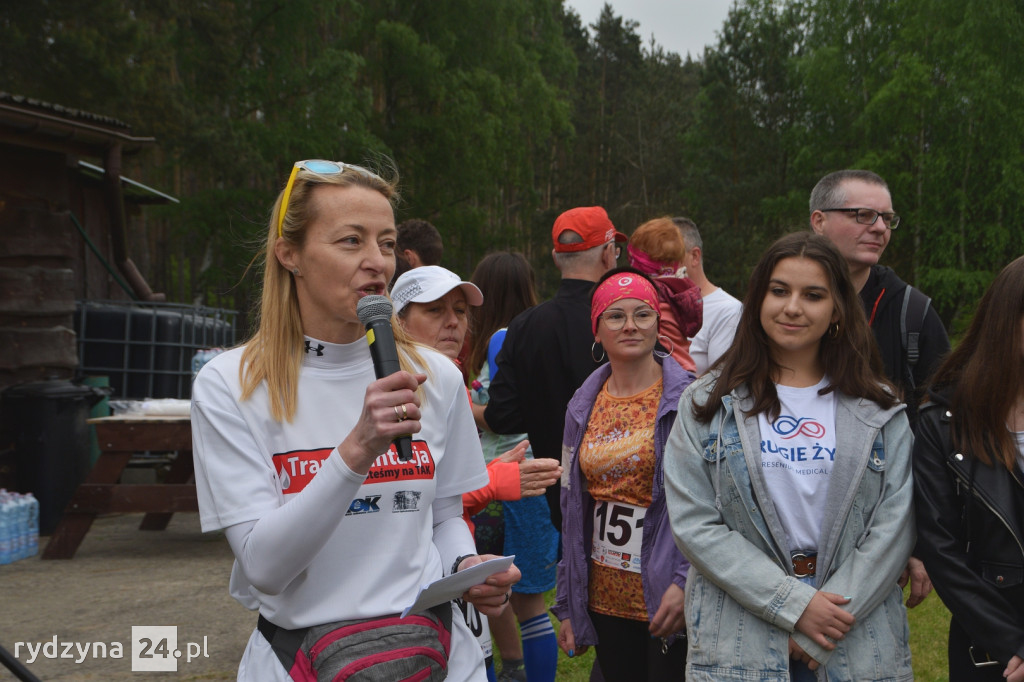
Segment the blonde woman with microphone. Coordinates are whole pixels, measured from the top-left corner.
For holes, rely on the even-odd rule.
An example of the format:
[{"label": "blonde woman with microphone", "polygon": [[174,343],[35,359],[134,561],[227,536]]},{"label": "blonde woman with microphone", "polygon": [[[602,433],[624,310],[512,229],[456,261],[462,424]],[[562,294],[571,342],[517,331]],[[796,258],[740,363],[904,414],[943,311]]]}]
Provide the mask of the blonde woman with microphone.
[{"label": "blonde woman with microphone", "polygon": [[[377,380],[357,305],[364,296],[384,294],[395,268],[394,183],[365,168],[339,162],[313,160],[298,162],[273,208],[267,234],[259,324],[251,340],[207,363],[194,382],[192,414],[196,479],[203,530],[223,530],[235,555],[230,588],[237,600],[261,613],[239,666],[239,680],[331,679],[357,668],[366,679],[485,679],[481,650],[449,602],[403,619],[397,615],[414,601],[420,586],[480,562],[462,515],[461,494],[487,484],[476,432],[459,373],[446,358],[427,349],[413,347],[397,324],[393,327],[403,370]],[[463,597],[487,615],[502,612],[519,571],[513,567],[469,589]],[[413,460],[401,463],[391,441],[412,433]]]}]

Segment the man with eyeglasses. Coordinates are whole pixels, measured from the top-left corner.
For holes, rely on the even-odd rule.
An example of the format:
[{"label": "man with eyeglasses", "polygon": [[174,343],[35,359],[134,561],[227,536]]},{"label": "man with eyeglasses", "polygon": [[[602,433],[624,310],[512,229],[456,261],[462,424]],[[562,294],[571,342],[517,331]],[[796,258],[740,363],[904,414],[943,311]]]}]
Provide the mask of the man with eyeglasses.
[{"label": "man with eyeglasses", "polygon": [[812,230],[829,238],[838,248],[848,263],[852,279],[860,294],[864,308],[881,354],[886,374],[902,392],[912,428],[916,427],[917,409],[924,392],[928,378],[950,346],[945,328],[926,296],[900,279],[892,269],[878,263],[900,221],[899,216],[894,213],[889,188],[883,179],[872,171],[844,170],[828,174],[817,183],[810,196],[810,222]]},{"label": "man with eyeglasses", "polygon": [[[825,175],[812,190],[809,204],[811,229],[834,242],[848,264],[852,280],[858,291],[881,355],[886,375],[902,392],[912,430],[916,428],[918,408],[930,376],[950,347],[948,336],[939,317],[924,294],[899,278],[891,268],[880,265],[879,261],[900,221],[892,206],[891,194],[884,179],[869,170],[842,170]],[[933,588],[921,561],[912,557],[900,584],[904,585],[909,574],[911,593],[906,606],[912,608],[921,602]]]},{"label": "man with eyeglasses", "polygon": [[[561,273],[561,283],[553,298],[520,314],[509,324],[503,345],[496,358],[497,372],[491,381],[484,419],[495,433],[527,433],[535,456],[560,460],[566,407],[575,392],[599,364],[591,352],[594,341],[590,317],[590,292],[603,273],[615,267],[625,235],[616,230],[602,207],[579,207],[564,212],[555,221],[552,232],[554,262]],[[547,499],[553,526],[561,531],[560,484],[547,488]]]}]

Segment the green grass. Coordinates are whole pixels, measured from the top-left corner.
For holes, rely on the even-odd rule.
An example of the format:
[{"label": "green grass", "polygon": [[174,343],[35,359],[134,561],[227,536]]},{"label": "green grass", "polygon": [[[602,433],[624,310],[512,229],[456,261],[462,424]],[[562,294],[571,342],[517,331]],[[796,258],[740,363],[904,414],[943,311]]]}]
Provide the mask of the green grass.
[{"label": "green grass", "polygon": [[[910,640],[915,678],[918,682],[945,682],[948,678],[946,646],[950,614],[936,594],[932,593],[920,606],[908,611],[908,618],[911,636]],[[570,658],[560,651],[557,670],[557,680],[569,682],[588,682],[594,658],[594,651],[592,647],[584,654]],[[545,594],[545,600],[549,607],[553,604],[555,595],[553,590]],[[496,667],[500,669],[499,657],[495,651]],[[558,624],[552,616],[552,621],[557,633]]]},{"label": "green grass", "polygon": [[556,679],[560,681],[583,682],[588,682],[595,655],[593,648],[590,648],[585,654],[576,656],[570,659],[567,655],[561,654],[559,658],[557,670]]},{"label": "green grass", "polygon": [[908,610],[908,620],[910,627],[910,640],[915,678],[918,682],[943,682],[948,679],[947,652],[948,629],[950,614],[938,596],[933,592],[916,608]]}]

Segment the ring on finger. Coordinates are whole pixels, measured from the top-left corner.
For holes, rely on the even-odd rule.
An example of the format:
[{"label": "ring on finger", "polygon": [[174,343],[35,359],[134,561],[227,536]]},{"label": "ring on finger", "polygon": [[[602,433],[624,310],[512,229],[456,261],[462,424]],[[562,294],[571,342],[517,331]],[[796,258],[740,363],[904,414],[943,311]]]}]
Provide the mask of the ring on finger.
[{"label": "ring on finger", "polygon": [[[399,412],[398,406],[393,406],[396,416],[396,421],[401,422],[408,418],[402,415],[404,414]],[[402,407],[404,412],[405,408],[403,403]]]},{"label": "ring on finger", "polygon": [[406,405],[404,402],[401,406],[402,411],[402,415],[400,421],[404,421],[408,419],[408,415]]}]

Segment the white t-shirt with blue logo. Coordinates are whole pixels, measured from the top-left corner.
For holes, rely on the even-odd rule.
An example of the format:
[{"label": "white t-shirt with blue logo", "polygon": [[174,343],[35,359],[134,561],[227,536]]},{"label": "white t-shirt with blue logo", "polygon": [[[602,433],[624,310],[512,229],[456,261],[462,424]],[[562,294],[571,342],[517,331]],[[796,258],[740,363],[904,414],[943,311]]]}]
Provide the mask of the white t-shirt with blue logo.
[{"label": "white t-shirt with blue logo", "polygon": [[817,551],[820,530],[836,448],[835,429],[836,401],[834,391],[822,396],[817,392],[830,383],[826,377],[813,387],[797,388],[776,384],[781,409],[777,418],[770,423],[766,413],[759,414],[762,470],[768,489],[788,538],[790,552],[803,551]]}]

